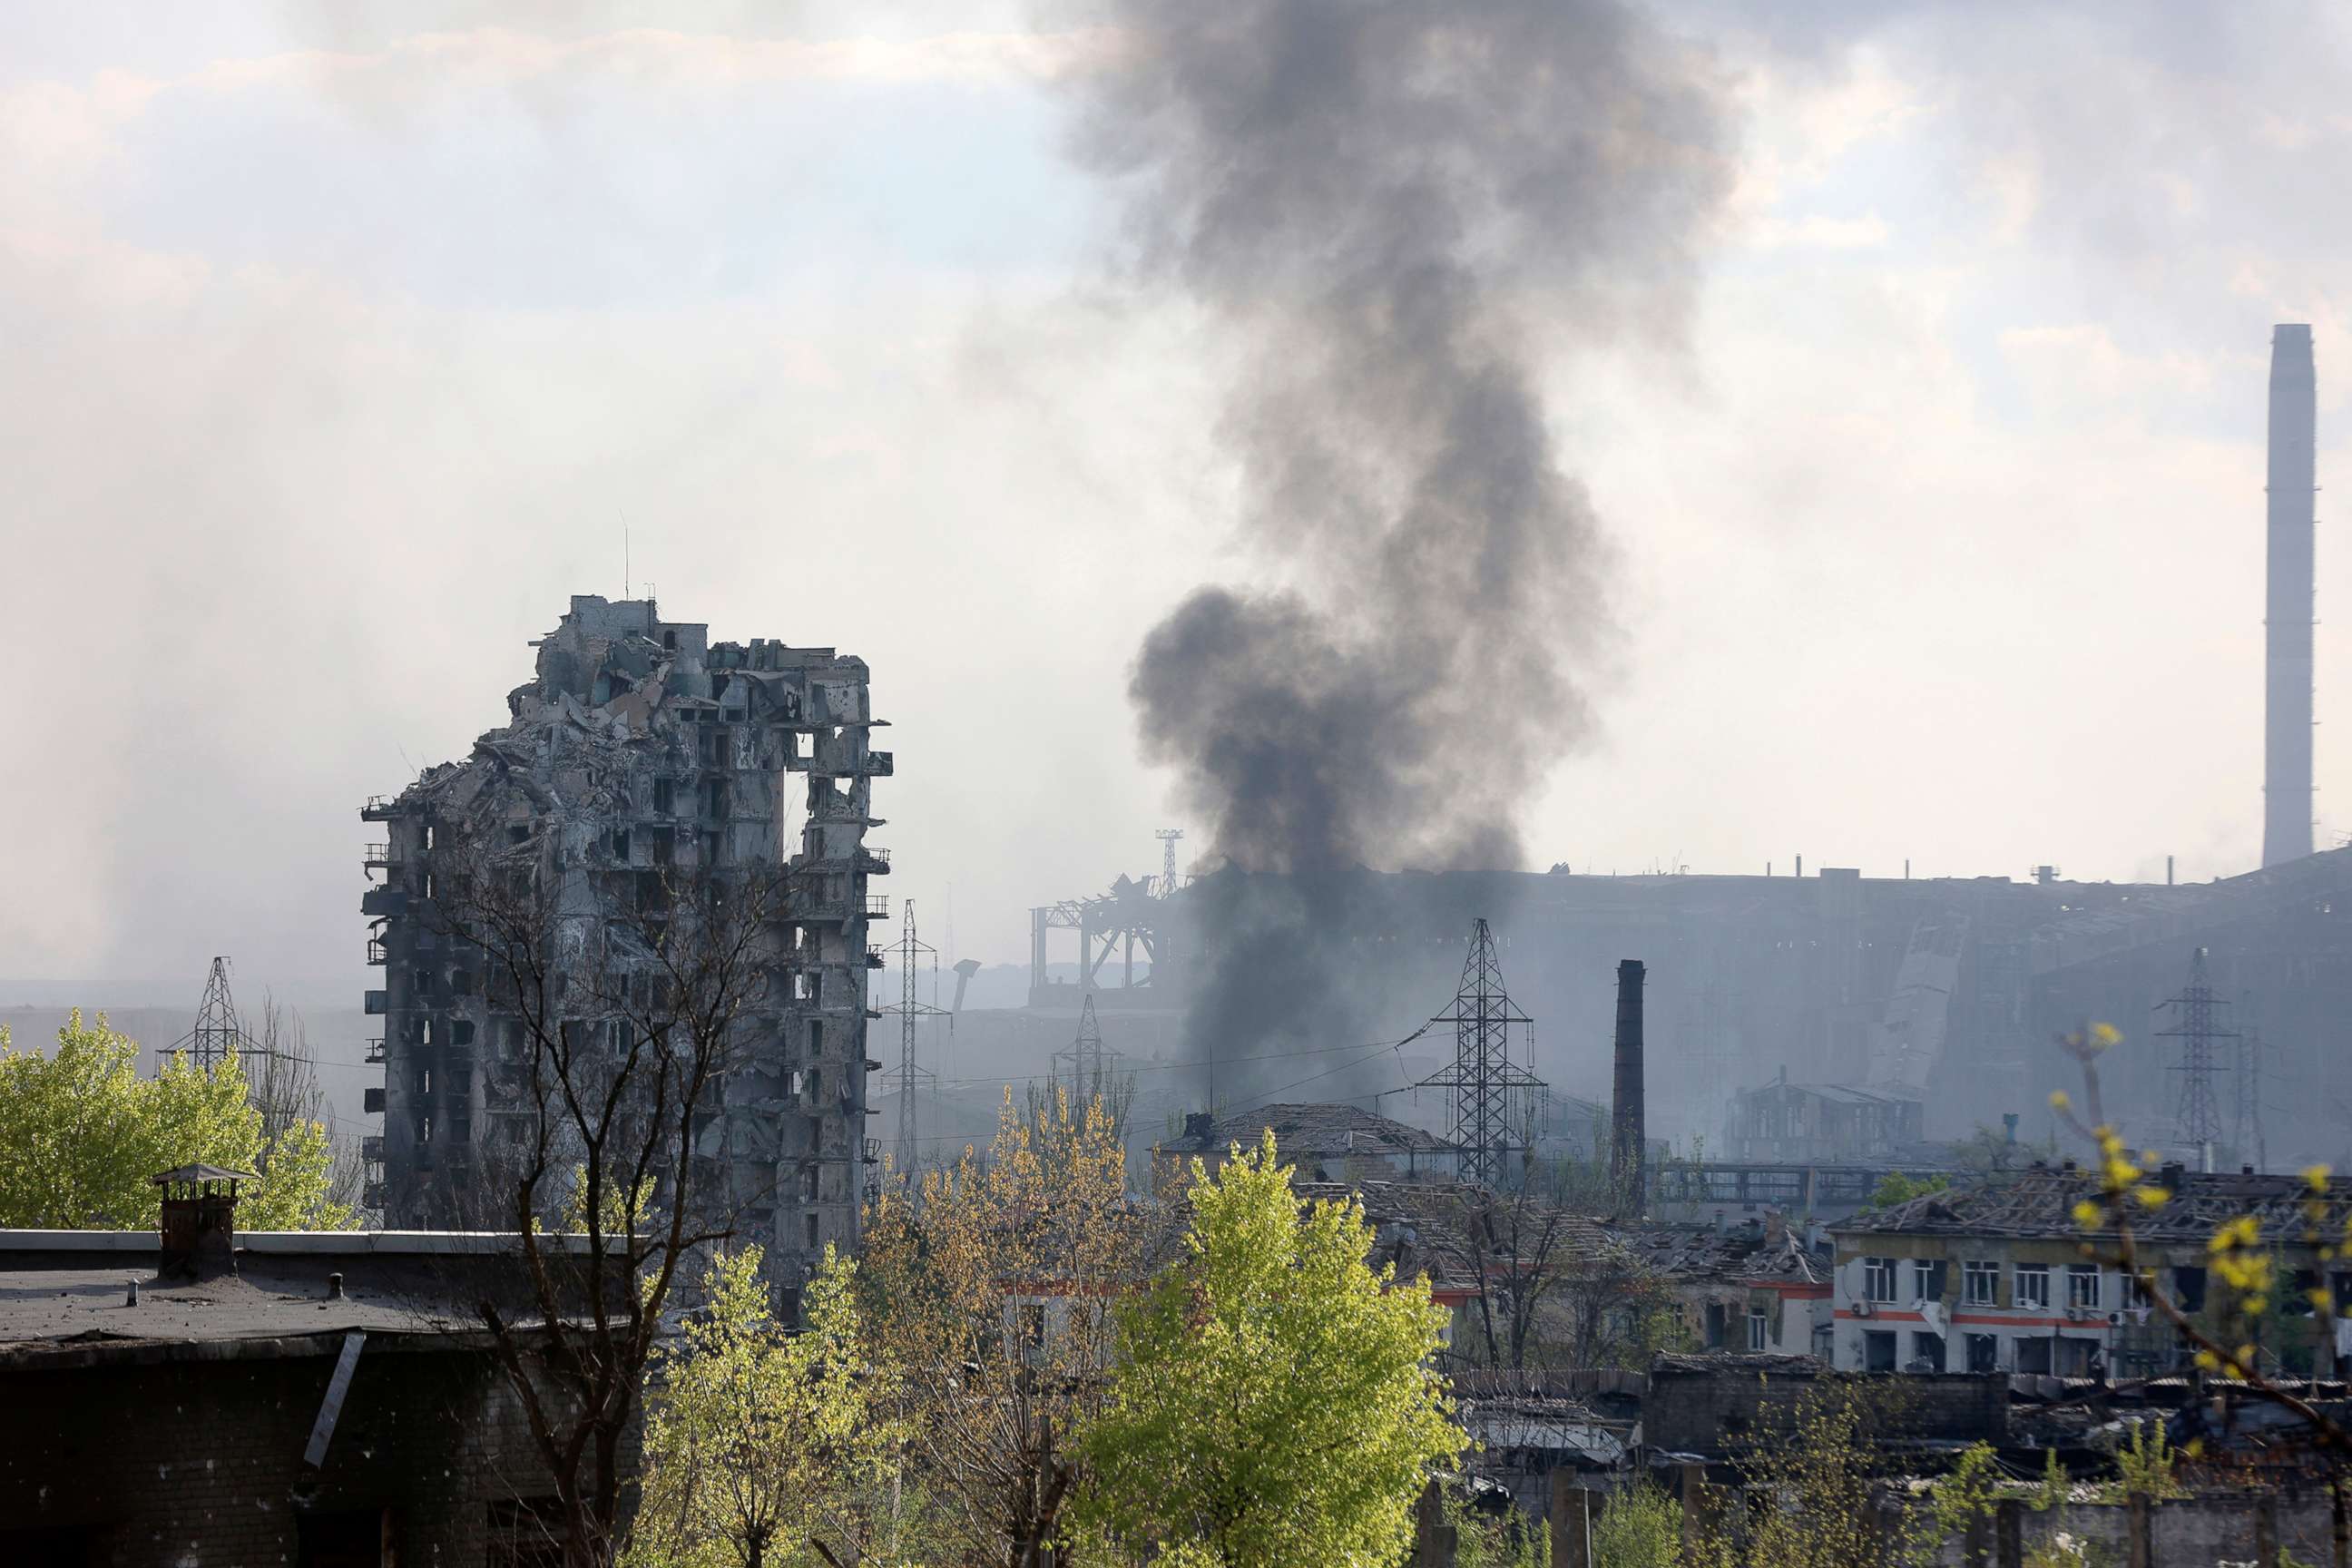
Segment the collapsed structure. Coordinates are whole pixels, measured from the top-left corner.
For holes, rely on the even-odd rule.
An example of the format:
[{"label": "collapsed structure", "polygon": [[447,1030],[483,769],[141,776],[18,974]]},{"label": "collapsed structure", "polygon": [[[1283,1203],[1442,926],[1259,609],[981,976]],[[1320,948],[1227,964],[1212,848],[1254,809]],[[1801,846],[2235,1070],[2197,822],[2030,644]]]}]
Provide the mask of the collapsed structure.
[{"label": "collapsed structure", "polygon": [[[530,1093],[527,1033],[480,972],[490,933],[471,928],[436,868],[460,843],[491,843],[568,923],[643,907],[671,878],[700,877],[723,889],[778,878],[783,897],[757,935],[765,982],[740,1026],[744,1038],[696,1143],[706,1178],[783,1276],[830,1242],[854,1245],[866,1159],[866,1019],[867,921],[887,913],[867,880],[890,869],[887,853],[866,846],[872,780],[892,773],[892,754],[872,749],[867,666],[856,658],[765,639],[712,644],[703,624],[662,619],[654,602],[575,595],[556,630],[537,643],[536,679],[509,694],[509,722],[481,736],[467,760],[430,768],[394,798],[370,801],[362,816],[386,828],[369,854],[370,959],[386,970],[365,1006],[384,1023],[369,1058],[384,1065],[384,1085],[368,1097],[385,1122],[372,1142],[370,1201],[394,1227],[464,1226],[513,1195],[493,1190],[499,1148],[520,1143],[541,1110]],[[611,1031],[593,994],[569,1006],[564,1027]]]}]

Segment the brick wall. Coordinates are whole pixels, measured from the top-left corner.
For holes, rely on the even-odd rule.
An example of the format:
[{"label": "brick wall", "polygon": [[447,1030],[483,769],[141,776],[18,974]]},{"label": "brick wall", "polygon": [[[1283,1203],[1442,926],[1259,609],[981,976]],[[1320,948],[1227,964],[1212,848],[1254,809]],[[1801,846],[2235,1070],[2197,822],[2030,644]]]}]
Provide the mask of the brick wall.
[{"label": "brick wall", "polygon": [[[2257,1514],[2263,1500],[2247,1491],[2206,1494],[2154,1504],[2151,1516],[2150,1555],[2154,1568],[2207,1568],[2213,1563],[2245,1563],[2256,1560]],[[2120,1502],[2067,1504],[2043,1511],[2023,1509],[2019,1521],[2021,1559],[2048,1548],[2061,1532],[2089,1544],[2089,1562],[2128,1563],[2128,1510]],[[2300,1563],[2326,1563],[2332,1558],[2332,1527],[2328,1500],[2324,1491],[2304,1489],[2282,1493],[2273,1501],[2280,1548]],[[1958,1537],[1942,1542],[1928,1557],[1933,1568],[1969,1568],[1969,1542]],[[1929,1504],[1914,1505],[1925,1515]]]},{"label": "brick wall", "polygon": [[88,1532],[89,1562],[112,1568],[240,1568],[295,1563],[306,1515],[315,1536],[337,1515],[352,1529],[383,1515],[394,1557],[404,1568],[470,1568],[488,1562],[493,1505],[551,1494],[515,1397],[485,1352],[407,1350],[373,1339],[361,1353],[323,1468],[314,1471],[302,1459],[341,1343],[313,1356],[84,1366],[67,1371],[0,1370],[0,1561],[16,1563],[37,1549],[31,1531]]},{"label": "brick wall", "polygon": [[1790,1358],[1727,1356],[1708,1359],[1703,1367],[1664,1361],[1653,1369],[1643,1411],[1643,1440],[1651,1449],[1717,1455],[1738,1449],[1755,1436],[1790,1430],[1816,1385],[1854,1385],[1868,1391],[1885,1413],[1883,1436],[2001,1442],[2008,1434],[2009,1394],[2006,1377],[1960,1374],[1872,1375],[1791,1369]]}]

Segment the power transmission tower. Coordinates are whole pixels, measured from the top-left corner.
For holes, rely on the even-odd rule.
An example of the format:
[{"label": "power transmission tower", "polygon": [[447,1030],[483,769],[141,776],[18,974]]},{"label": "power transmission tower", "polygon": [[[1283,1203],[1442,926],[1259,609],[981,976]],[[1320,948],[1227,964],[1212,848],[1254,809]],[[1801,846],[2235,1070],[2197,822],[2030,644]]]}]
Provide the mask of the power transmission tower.
[{"label": "power transmission tower", "polygon": [[2242,1163],[2255,1160],[2252,1152],[2258,1141],[2260,1054],[2259,1012],[2250,992],[2242,989],[2238,1000],[2241,1034],[2232,1071],[2231,1147],[2237,1159]]},{"label": "power transmission tower", "polygon": [[1531,1030],[1533,1020],[1515,1007],[1505,987],[1486,919],[1475,920],[1468,952],[1452,1011],[1433,1017],[1432,1023],[1453,1023],[1456,1029],[1456,1055],[1451,1066],[1417,1085],[1451,1090],[1454,1108],[1454,1140],[1459,1148],[1463,1180],[1494,1187],[1507,1173],[1507,1156],[1515,1142],[1524,1150],[1530,1142],[1537,1101],[1548,1086],[1530,1070],[1510,1061],[1509,1035],[1514,1025]]},{"label": "power transmission tower", "polygon": [[2232,1124],[2234,1152],[2241,1163],[2252,1163],[2258,1172],[2267,1170],[2266,1142],[2262,1118],[2263,1037],[2260,1029],[2250,1023],[2243,1030],[2238,1049]]},{"label": "power transmission tower", "polygon": [[1108,1108],[1115,1067],[1123,1054],[1105,1047],[1091,991],[1084,998],[1078,1033],[1071,1047],[1052,1056],[1056,1077],[1065,1063],[1068,1067],[1074,1100],[1080,1109],[1097,1098],[1102,1099]]},{"label": "power transmission tower", "polygon": [[260,1048],[245,1031],[235,1008],[228,978],[229,960],[225,956],[214,956],[194,1026],[170,1047],[165,1056],[185,1051],[200,1069],[209,1073],[234,1054],[241,1065]]},{"label": "power transmission tower", "polygon": [[2216,1042],[2239,1040],[2238,1033],[2220,1026],[2220,1010],[2230,1005],[2217,998],[2208,974],[2207,951],[2200,946],[2193,955],[2189,982],[2181,994],[2158,1004],[2158,1010],[2171,1009],[2175,1026],[2156,1032],[2159,1038],[2179,1038],[2183,1041],[2180,1062],[2173,1069],[2182,1075],[2177,1114],[2177,1137],[2197,1151],[2200,1169],[2210,1171],[2221,1128],[2214,1082],[2213,1047]]},{"label": "power transmission tower", "polygon": [[1163,846],[1163,869],[1159,893],[1162,899],[1171,897],[1177,889],[1176,844],[1184,837],[1182,829],[1160,829],[1155,834]]},{"label": "power transmission tower", "polygon": [[895,954],[902,977],[900,1004],[880,1011],[898,1016],[901,1023],[901,1058],[896,1079],[898,1098],[898,1153],[901,1179],[910,1180],[919,1149],[917,1091],[920,1081],[936,1079],[934,1073],[917,1066],[916,1037],[919,1018],[925,1016],[943,1016],[944,1010],[918,1001],[916,978],[919,956],[929,954],[936,975],[937,949],[918,940],[914,900],[905,900],[901,941],[886,951]]}]

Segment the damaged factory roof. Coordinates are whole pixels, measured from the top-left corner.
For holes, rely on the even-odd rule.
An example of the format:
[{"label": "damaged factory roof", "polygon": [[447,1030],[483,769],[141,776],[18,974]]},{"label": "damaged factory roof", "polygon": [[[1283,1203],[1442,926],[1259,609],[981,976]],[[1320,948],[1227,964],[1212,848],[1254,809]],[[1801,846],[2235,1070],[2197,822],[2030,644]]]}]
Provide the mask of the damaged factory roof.
[{"label": "damaged factory roof", "polygon": [[1198,1114],[1188,1118],[1184,1136],[1162,1146],[1174,1153],[1223,1153],[1234,1145],[1255,1148],[1267,1130],[1274,1132],[1281,1157],[1286,1161],[1349,1156],[1352,1154],[1443,1155],[1454,1153],[1455,1146],[1422,1129],[1346,1104],[1297,1103],[1273,1105],[1213,1120]]},{"label": "damaged factory roof", "polygon": [[[2098,1197],[2098,1178],[2069,1163],[2057,1168],[2040,1165],[2010,1178],[1925,1194],[1887,1209],[1859,1214],[1832,1226],[1837,1232],[2033,1237],[2079,1234],[2075,1205]],[[2174,1164],[2150,1175],[2149,1184],[2169,1194],[2162,1205],[2133,1208],[2133,1232],[2145,1241],[2201,1244],[2225,1221],[2250,1215],[2273,1243],[2300,1238],[2313,1225],[2305,1210],[2315,1195],[2304,1176],[2190,1172]],[[2317,1224],[2324,1234],[2341,1235],[2352,1212],[2352,1178],[2327,1181]]]},{"label": "damaged factory roof", "polygon": [[[1376,1237],[1369,1260],[1374,1268],[1392,1263],[1400,1279],[1425,1273],[1439,1294],[1475,1291],[1481,1266],[1492,1268],[1510,1248],[1510,1226],[1499,1227],[1483,1250],[1472,1230],[1480,1214],[1497,1203],[1496,1194],[1477,1184],[1445,1182],[1371,1180],[1354,1183],[1297,1181],[1293,1186],[1303,1200],[1360,1200]],[[1549,1227],[1549,1248],[1555,1256],[1579,1258],[1580,1268],[1604,1267],[1612,1255],[1633,1266],[1633,1253],[1591,1219],[1530,1199],[1517,1231],[1528,1241]]]},{"label": "damaged factory roof", "polygon": [[1727,1279],[1789,1285],[1822,1285],[1830,1282],[1834,1259],[1830,1246],[1809,1247],[1800,1233],[1786,1229],[1773,1230],[1756,1223],[1727,1230],[1698,1224],[1643,1222],[1608,1224],[1605,1232],[1648,1267],[1670,1278]]}]

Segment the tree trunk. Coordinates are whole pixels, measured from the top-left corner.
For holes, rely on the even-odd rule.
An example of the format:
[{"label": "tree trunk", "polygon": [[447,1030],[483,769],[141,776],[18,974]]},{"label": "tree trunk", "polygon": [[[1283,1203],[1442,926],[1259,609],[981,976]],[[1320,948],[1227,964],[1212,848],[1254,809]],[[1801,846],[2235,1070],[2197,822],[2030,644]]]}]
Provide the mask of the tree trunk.
[{"label": "tree trunk", "polygon": [[2126,1497],[2126,1568],[2154,1568],[2153,1531],[2154,1527],[2153,1502],[2148,1493],[2135,1491]]}]

